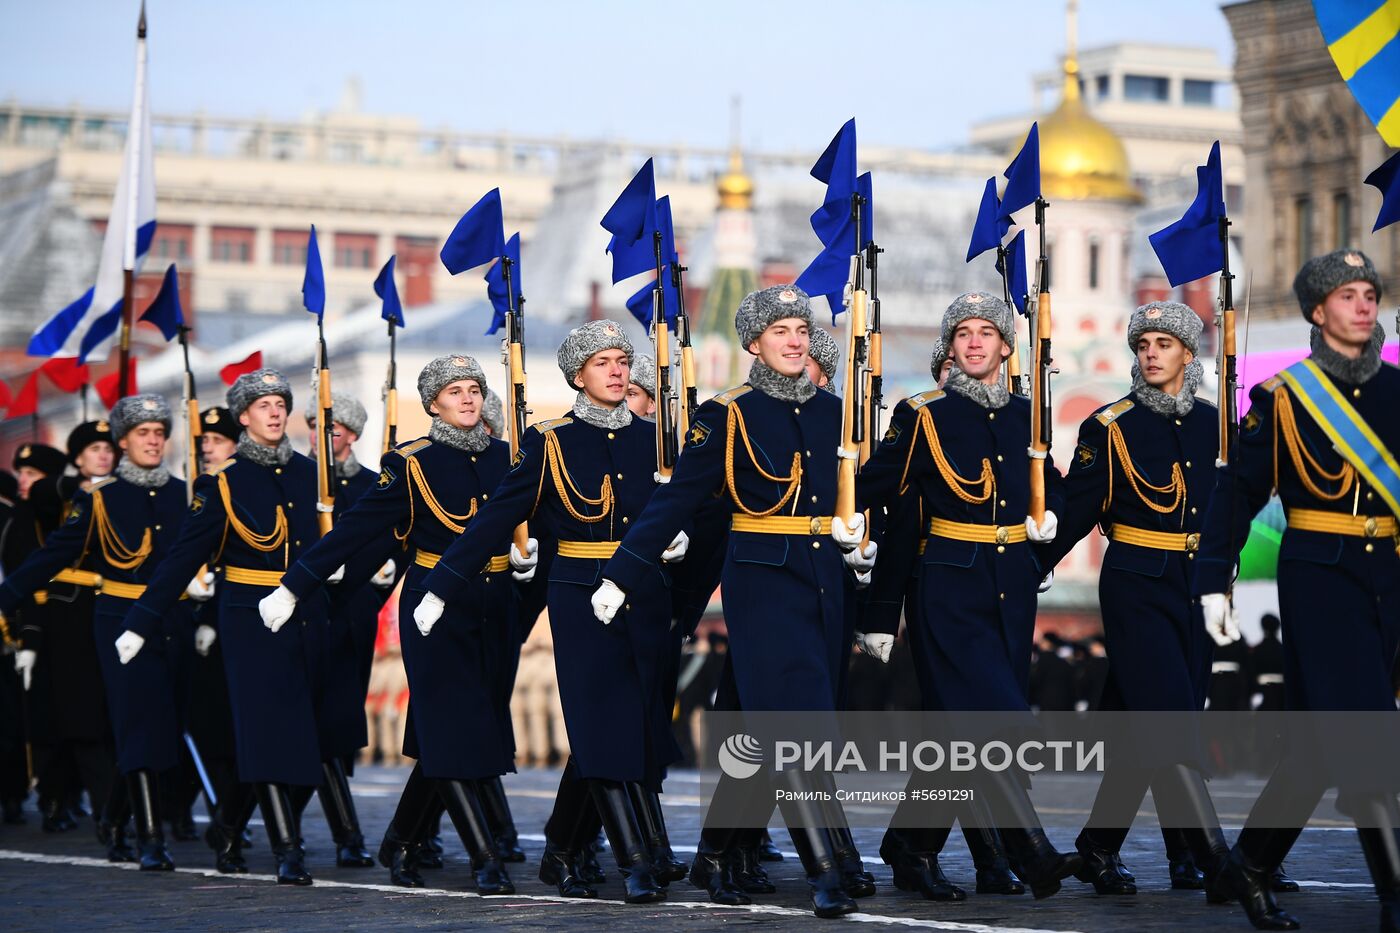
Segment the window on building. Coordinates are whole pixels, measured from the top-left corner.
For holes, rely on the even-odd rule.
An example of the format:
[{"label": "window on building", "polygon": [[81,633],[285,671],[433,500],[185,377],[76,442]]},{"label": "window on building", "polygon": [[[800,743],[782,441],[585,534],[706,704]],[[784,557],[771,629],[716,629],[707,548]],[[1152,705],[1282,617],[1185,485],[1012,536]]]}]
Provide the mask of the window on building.
[{"label": "window on building", "polygon": [[1351,203],[1349,193],[1345,192],[1338,192],[1333,196],[1334,248],[1340,249],[1351,246]]},{"label": "window on building", "polygon": [[1095,239],[1091,239],[1088,246],[1088,287],[1092,290],[1098,289],[1100,280],[1100,262],[1101,250],[1100,243]]},{"label": "window on building", "polygon": [[1295,265],[1300,266],[1313,256],[1312,230],[1313,216],[1313,205],[1310,197],[1298,197],[1295,202],[1295,236],[1296,250]]},{"label": "window on building", "polygon": [[335,233],[334,263],[337,267],[367,269],[374,267],[377,238],[376,234]]},{"label": "window on building", "polygon": [[192,258],[194,229],[192,225],[165,224],[160,222],[157,226],[151,249],[151,257],[164,263],[188,263]]},{"label": "window on building", "polygon": [[1183,103],[1187,105],[1208,107],[1214,105],[1214,96],[1215,82],[1206,80],[1192,79],[1185,79],[1183,86]]},{"label": "window on building", "polygon": [[1169,80],[1164,77],[1137,75],[1128,74],[1124,78],[1124,98],[1129,101],[1150,102],[1167,102],[1169,98]]},{"label": "window on building", "polygon": [[1096,94],[1098,99],[1102,100],[1108,98],[1110,91],[1110,76],[1106,74],[1096,76],[1095,81]]},{"label": "window on building", "polygon": [[255,229],[246,227],[216,227],[211,228],[210,237],[210,257],[211,261],[239,264],[248,264],[253,262],[253,249]]},{"label": "window on building", "polygon": [[306,260],[308,233],[304,230],[274,229],[272,233],[272,260],[274,264],[281,265],[303,266]]}]

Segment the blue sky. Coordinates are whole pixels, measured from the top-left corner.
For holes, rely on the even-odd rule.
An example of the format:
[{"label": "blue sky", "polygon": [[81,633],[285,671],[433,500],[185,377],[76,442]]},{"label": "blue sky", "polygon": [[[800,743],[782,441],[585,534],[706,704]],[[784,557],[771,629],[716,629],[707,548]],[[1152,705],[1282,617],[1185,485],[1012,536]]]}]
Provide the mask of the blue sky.
[{"label": "blue sky", "polygon": [[[729,98],[743,96],[743,143],[766,149],[817,150],[844,119],[856,114],[865,145],[956,146],[965,140],[970,122],[1030,108],[1030,73],[1049,67],[1064,45],[1064,4],[1055,0],[859,0],[842,4],[794,0],[671,2],[481,0],[224,0],[150,0],[151,104],[156,113],[202,110],[218,115],[292,117],[334,106],[349,75],[360,77],[365,111],[414,115],[428,128],[594,137],[615,136],[666,144],[722,145],[729,136]],[[0,100],[124,109],[129,106],[137,0],[0,0]],[[1139,40],[1211,47],[1229,64],[1233,45],[1218,0],[1081,0],[1080,46]]]}]

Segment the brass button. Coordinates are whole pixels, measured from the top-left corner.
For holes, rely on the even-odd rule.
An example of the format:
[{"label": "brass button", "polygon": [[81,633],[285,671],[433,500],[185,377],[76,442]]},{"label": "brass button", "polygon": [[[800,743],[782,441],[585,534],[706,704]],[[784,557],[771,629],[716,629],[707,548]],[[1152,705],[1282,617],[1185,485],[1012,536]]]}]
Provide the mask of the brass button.
[{"label": "brass button", "polygon": [[1367,501],[1372,501],[1374,498],[1374,493],[1368,490],[1365,497]]},{"label": "brass button", "polygon": [[1374,547],[1373,543],[1368,542],[1365,546],[1365,552],[1370,553],[1374,551]]},{"label": "brass button", "polygon": [[1179,419],[1175,419],[1175,423],[1177,426],[1181,426],[1183,424],[1182,420],[1178,418]]},{"label": "brass button", "polygon": [[805,455],[810,458],[811,454],[810,450],[806,450],[808,451],[805,451]]},{"label": "brass button", "polygon": [[1003,592],[999,593],[999,599],[1004,600],[1005,598],[1005,594],[1006,593]]},{"label": "brass button", "polygon": [[1360,398],[1361,394],[1361,390],[1358,388],[1354,388],[1352,394],[1354,398]]},{"label": "brass button", "polygon": [[623,478],[623,474],[619,473],[615,475],[617,479],[622,480]]},{"label": "brass button", "polygon": [[158,524],[154,526],[156,531],[158,531],[162,530],[162,525]]},{"label": "brass button", "polygon": [[1192,464],[1189,460],[1185,462],[1185,466],[1188,468],[1192,468]]},{"label": "brass button", "polygon": [[1001,554],[1005,552],[1005,547],[999,544],[996,548],[997,554]]},{"label": "brass button", "polygon": [[630,610],[630,603],[626,603],[628,604],[624,604],[624,609],[629,610]]},{"label": "brass button", "polygon": [[813,541],[812,544],[813,549],[820,549],[821,544],[820,541]]},{"label": "brass button", "polygon": [[1196,555],[1194,552],[1190,552],[1187,556],[1188,556],[1188,560],[1194,560],[1194,559]]},{"label": "brass button", "polygon": [[1003,462],[1003,456],[999,454],[995,457],[998,462]]},{"label": "brass button", "polygon": [[300,547],[301,543],[302,543],[299,539],[294,541],[294,546],[299,547]]},{"label": "brass button", "polygon": [[155,490],[150,490],[149,492],[149,496],[154,497],[156,494]]},{"label": "brass button", "polygon": [[627,516],[623,516],[625,517],[622,517],[622,523],[624,524],[628,524],[630,520]]},{"label": "brass button", "polygon": [[814,503],[818,501],[818,497],[816,495],[812,495],[810,500]]},{"label": "brass button", "polygon": [[292,502],[288,502],[287,504],[287,508],[290,509],[294,507],[294,503]]},{"label": "brass button", "polygon": [[489,574],[484,576],[484,582],[488,583],[492,580]]},{"label": "brass button", "polygon": [[995,412],[989,412],[988,414],[989,420],[995,420],[996,415]]},{"label": "brass button", "polygon": [[489,495],[484,493],[483,492],[482,497],[483,501],[485,501],[489,499]]},{"label": "brass button", "polygon": [[344,486],[348,485],[348,481],[343,479],[341,481],[341,485]]},{"label": "brass button", "polygon": [[615,437],[615,433],[610,431],[607,435],[608,439],[614,439]]},{"label": "brass button", "polygon": [[1002,507],[1006,507],[1007,503],[1005,499],[1001,499],[1003,500],[999,500],[999,506]]},{"label": "brass button", "polygon": [[1197,514],[1197,507],[1191,507],[1190,509],[1190,513],[1194,515]]},{"label": "brass button", "polygon": [[281,467],[276,467],[278,468],[274,468],[274,473],[279,475],[283,472]]},{"label": "brass button", "polygon": [[795,414],[800,414],[800,408],[795,407],[793,410]]},{"label": "brass button", "polygon": [[470,458],[472,462],[476,462],[478,458],[474,455],[473,454]]}]

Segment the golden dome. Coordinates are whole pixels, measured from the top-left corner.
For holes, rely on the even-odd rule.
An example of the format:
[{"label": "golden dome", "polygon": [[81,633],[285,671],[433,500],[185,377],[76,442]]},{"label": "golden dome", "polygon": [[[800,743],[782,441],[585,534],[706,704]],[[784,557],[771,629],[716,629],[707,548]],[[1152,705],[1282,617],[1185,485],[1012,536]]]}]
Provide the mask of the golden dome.
[{"label": "golden dome", "polygon": [[1088,113],[1081,100],[1077,61],[1072,57],[1065,62],[1065,82],[1062,100],[1056,110],[1039,123],[1041,180],[1043,192],[1047,200],[1111,200],[1139,203],[1144,199],[1130,181],[1129,164],[1124,146],[1115,133]]},{"label": "golden dome", "polygon": [[754,188],[753,182],[744,171],[742,156],[738,148],[733,148],[730,154],[728,171],[719,178],[717,184],[720,209],[751,211]]}]

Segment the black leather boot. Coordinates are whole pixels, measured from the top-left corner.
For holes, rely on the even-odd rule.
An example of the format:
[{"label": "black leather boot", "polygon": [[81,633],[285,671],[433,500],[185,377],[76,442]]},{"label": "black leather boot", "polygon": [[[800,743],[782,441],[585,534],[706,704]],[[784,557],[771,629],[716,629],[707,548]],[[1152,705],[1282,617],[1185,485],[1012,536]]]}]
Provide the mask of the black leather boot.
[{"label": "black leather boot", "polygon": [[1297,882],[1287,876],[1282,863],[1278,864],[1270,873],[1270,880],[1271,888],[1274,893],[1292,893],[1297,892],[1301,889]]},{"label": "black leather boot", "polygon": [[519,843],[518,834],[503,785],[502,779],[498,777],[476,781],[478,793],[492,833],[495,839],[497,854],[502,862],[519,864],[527,860],[525,854]]},{"label": "black leather boot", "polygon": [[285,784],[263,783],[256,786],[256,791],[270,845],[277,862],[277,883],[300,886],[312,885],[313,879],[305,867],[305,854],[289,793]]},{"label": "black leather boot", "polygon": [[431,782],[422,775],[421,764],[415,764],[408,777],[393,816],[387,827],[377,854],[377,860],[381,866],[389,870],[392,884],[405,887],[424,887],[425,882],[418,870],[423,847],[420,842],[427,828],[427,822],[438,801]]},{"label": "black leather boot", "polygon": [[1393,794],[1366,800],[1360,804],[1357,815],[1358,822],[1368,825],[1358,827],[1358,835],[1381,907],[1379,927],[1381,933],[1397,933],[1400,929],[1400,812]]},{"label": "black leather boot", "polygon": [[650,857],[628,790],[622,782],[589,778],[588,785],[593,801],[601,818],[615,859],[624,876],[626,888],[625,899],[626,903],[653,903],[666,899],[666,891],[654,875]]},{"label": "black leather boot", "polygon": [[256,796],[251,785],[239,784],[234,790],[226,791],[219,806],[211,817],[209,826],[204,836],[205,842],[216,854],[216,871],[226,874],[247,873],[248,867],[242,853],[244,846],[243,828],[247,823],[256,804]]},{"label": "black leather boot", "polygon": [[845,890],[841,873],[835,859],[834,847],[827,831],[814,825],[809,828],[789,824],[789,831],[803,865],[811,891],[811,904],[814,915],[824,919],[834,918],[858,911],[858,905]]},{"label": "black leather boot", "polygon": [[767,831],[751,830],[746,829],[737,831],[731,844],[731,854],[733,878],[737,887],[747,894],[774,894],[776,890],[762,864],[762,840]]},{"label": "black leather boot", "polygon": [[734,859],[738,850],[733,844],[736,831],[708,829],[702,832],[695,859],[689,873],[689,883],[695,887],[706,891],[712,903],[734,906],[751,904],[751,899],[736,883],[733,874]]},{"label": "black leather boot", "polygon": [[597,897],[597,891],[582,878],[578,866],[578,854],[547,840],[545,849],[542,855],[538,877],[541,882],[556,886],[560,896],[570,898],[592,899]]},{"label": "black leather boot", "polygon": [[423,869],[442,869],[444,865],[443,858],[444,848],[441,832],[441,820],[445,810],[439,796],[434,792],[423,839],[420,842],[420,850],[418,858],[419,867]]},{"label": "black leather boot", "polygon": [[654,875],[663,886],[673,881],[678,881],[687,877],[688,866],[676,857],[669,842],[660,801],[658,794],[643,787],[640,783],[628,782],[626,786],[649,852]]},{"label": "black leather boot", "polygon": [[50,799],[40,801],[41,827],[45,833],[60,833],[75,829],[76,825],[60,802],[56,800]]},{"label": "black leather boot", "polygon": [[1078,880],[1093,886],[1097,894],[1109,896],[1120,895],[1133,895],[1137,893],[1136,883],[1125,878],[1119,852],[1098,846],[1092,835],[1086,829],[1076,840],[1076,850],[1082,858],[1082,865],[1075,875]]},{"label": "black leather boot", "polygon": [[425,882],[418,870],[417,858],[420,847],[399,834],[393,822],[387,827],[377,854],[377,860],[381,866],[389,870],[391,883],[397,886],[413,888],[424,887]]},{"label": "black leather boot", "polygon": [[336,861],[337,867],[369,868],[374,866],[375,860],[367,850],[343,762],[338,758],[330,758],[322,762],[323,781],[318,790],[326,819],[337,847]]},{"label": "black leather boot", "polygon": [[175,867],[166,848],[163,832],[156,807],[159,790],[155,774],[145,768],[130,773],[126,776],[128,793],[132,807],[140,850],[139,861],[141,871],[171,871]]},{"label": "black leather boot", "polygon": [[96,827],[98,841],[105,847],[107,860],[116,863],[134,862],[138,857],[127,841],[128,827],[131,815],[130,801],[124,782],[119,781],[114,783]]},{"label": "black leather boot", "polygon": [[[1163,838],[1168,845],[1173,867],[1172,884],[1173,888],[1205,889],[1207,902],[1216,904],[1228,902],[1231,898],[1230,888],[1222,881],[1229,854],[1229,847],[1220,826],[1218,817],[1203,778],[1195,768],[1178,763],[1161,769],[1152,779],[1153,792],[1160,818],[1183,829],[1163,828]],[[1178,882],[1177,865],[1189,863],[1191,872],[1200,878],[1194,886]]]},{"label": "black leather boot", "polygon": [[495,850],[495,842],[488,825],[474,782],[458,780],[438,780],[437,787],[448,814],[471,859],[478,894],[486,896],[515,894],[515,887]]},{"label": "black leather boot", "polygon": [[774,843],[767,828],[761,830],[757,847],[758,859],[763,862],[780,862],[784,860],[784,854]]},{"label": "black leather boot", "polygon": [[1245,827],[1222,869],[1218,885],[1231,899],[1238,899],[1252,925],[1260,930],[1299,930],[1299,921],[1279,907],[1274,899],[1268,876],[1275,862],[1273,853],[1286,852],[1298,835],[1298,830],[1286,829]]},{"label": "black leather boot", "polygon": [[1025,888],[1012,870],[999,833],[988,821],[985,825],[963,826],[963,833],[976,870],[976,893],[981,894],[1015,896],[1025,894]]},{"label": "black leather boot", "polygon": [[938,853],[929,846],[920,844],[917,831],[908,831],[891,827],[885,834],[879,852],[881,859],[892,868],[894,886],[902,891],[919,893],[924,899],[945,902],[966,900],[966,893],[947,878],[938,863]]},{"label": "black leather boot", "polygon": [[875,877],[866,870],[850,830],[846,825],[831,829],[830,833],[835,849],[835,857],[843,878],[843,884],[847,893],[854,898],[861,898],[874,896],[876,892]]},{"label": "black leather boot", "polygon": [[988,792],[994,795],[1012,825],[998,829],[1018,875],[1030,888],[1034,898],[1039,899],[1051,896],[1060,890],[1062,880],[1078,873],[1082,866],[1082,857],[1077,853],[1065,854],[1056,850],[1041,827],[1040,820],[1017,773],[1002,771],[984,774],[984,784]]}]

